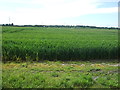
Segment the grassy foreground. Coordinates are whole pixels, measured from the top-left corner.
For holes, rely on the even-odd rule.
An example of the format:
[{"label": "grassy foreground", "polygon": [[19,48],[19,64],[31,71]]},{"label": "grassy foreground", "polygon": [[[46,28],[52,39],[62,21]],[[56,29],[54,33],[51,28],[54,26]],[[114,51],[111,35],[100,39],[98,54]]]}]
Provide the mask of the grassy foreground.
[{"label": "grassy foreground", "polygon": [[45,61],[43,62],[25,62],[17,63],[13,62],[7,63],[3,63],[2,67],[3,69],[2,77],[3,79],[3,88],[118,88],[120,87],[118,84],[118,63],[116,62],[101,62],[91,61],[93,62],[87,61],[70,61],[66,62],[58,61],[55,62],[51,61]]}]

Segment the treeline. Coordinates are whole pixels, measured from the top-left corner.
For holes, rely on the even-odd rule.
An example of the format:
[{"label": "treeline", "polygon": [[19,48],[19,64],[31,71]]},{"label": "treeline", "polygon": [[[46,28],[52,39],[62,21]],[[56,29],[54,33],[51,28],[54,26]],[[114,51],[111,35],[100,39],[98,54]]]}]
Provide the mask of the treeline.
[{"label": "treeline", "polygon": [[60,28],[58,27],[62,28],[61,27],[74,28],[82,28],[80,27],[85,28],[91,28],[104,29],[118,29],[120,28],[112,27],[102,27],[92,26],[78,25],[15,25],[12,23],[10,24],[1,24],[0,26],[10,26],[23,27],[56,27]]},{"label": "treeline", "polygon": [[14,26],[14,24],[12,23],[10,24],[4,24],[0,25],[1,26]]}]

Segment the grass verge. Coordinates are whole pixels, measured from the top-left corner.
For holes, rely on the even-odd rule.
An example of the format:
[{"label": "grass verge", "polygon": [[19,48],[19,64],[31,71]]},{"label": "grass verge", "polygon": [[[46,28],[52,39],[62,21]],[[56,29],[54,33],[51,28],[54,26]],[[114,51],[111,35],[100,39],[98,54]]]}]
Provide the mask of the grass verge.
[{"label": "grass verge", "polygon": [[16,62],[3,63],[2,68],[3,70],[2,75],[3,81],[2,85],[3,84],[2,88],[118,88],[120,87],[118,84],[118,63],[116,62],[102,62],[78,61],[71,61],[67,62],[57,61],[45,61],[40,63],[36,62],[26,62],[14,63]]}]

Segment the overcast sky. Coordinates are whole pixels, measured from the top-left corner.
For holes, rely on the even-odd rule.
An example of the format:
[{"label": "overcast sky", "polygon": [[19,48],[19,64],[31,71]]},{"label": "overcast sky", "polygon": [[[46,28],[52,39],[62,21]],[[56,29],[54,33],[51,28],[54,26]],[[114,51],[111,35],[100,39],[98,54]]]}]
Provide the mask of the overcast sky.
[{"label": "overcast sky", "polygon": [[0,0],[0,24],[7,23],[13,23],[16,25],[27,25],[29,24],[34,25],[38,25],[42,24],[47,25],[85,25],[100,26],[117,27],[118,25],[118,1],[120,0]]}]

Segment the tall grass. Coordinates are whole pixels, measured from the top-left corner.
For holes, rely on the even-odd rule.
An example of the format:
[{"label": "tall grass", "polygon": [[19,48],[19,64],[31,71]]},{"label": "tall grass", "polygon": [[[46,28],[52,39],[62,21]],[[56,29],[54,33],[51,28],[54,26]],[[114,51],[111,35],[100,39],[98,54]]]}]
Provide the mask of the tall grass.
[{"label": "tall grass", "polygon": [[113,29],[113,30],[105,29],[101,29],[81,28],[62,28],[44,27],[3,27],[3,43],[2,47],[3,55],[3,61],[10,61],[33,60],[37,61],[42,60],[79,60],[98,59],[117,59],[118,54],[118,31]]}]

